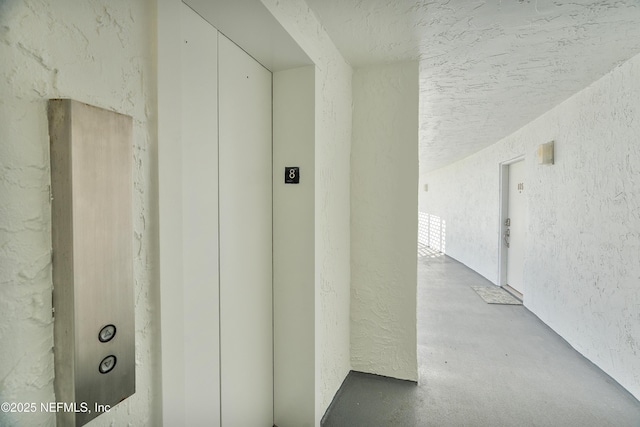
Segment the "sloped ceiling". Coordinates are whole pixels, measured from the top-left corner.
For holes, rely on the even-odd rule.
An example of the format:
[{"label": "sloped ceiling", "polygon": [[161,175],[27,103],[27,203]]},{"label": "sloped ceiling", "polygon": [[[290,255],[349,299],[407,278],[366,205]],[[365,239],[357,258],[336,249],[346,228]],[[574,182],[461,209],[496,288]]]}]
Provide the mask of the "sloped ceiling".
[{"label": "sloped ceiling", "polygon": [[505,0],[485,1],[463,0],[433,1],[417,0],[306,0],[348,62],[355,68],[374,64],[412,60],[420,60],[420,168],[422,173],[439,168],[476,152],[498,141],[541,115],[640,52],[640,2],[636,0],[567,1],[535,0]]}]

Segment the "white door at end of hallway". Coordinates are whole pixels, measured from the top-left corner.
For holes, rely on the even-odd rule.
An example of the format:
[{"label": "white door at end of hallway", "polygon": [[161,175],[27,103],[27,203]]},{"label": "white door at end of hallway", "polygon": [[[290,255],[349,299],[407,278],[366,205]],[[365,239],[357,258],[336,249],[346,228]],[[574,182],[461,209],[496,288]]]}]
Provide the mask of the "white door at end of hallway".
[{"label": "white door at end of hallway", "polygon": [[524,258],[524,247],[526,230],[525,175],[525,162],[522,160],[508,166],[508,206],[507,219],[505,225],[505,233],[504,237],[507,245],[507,284],[517,291],[523,294],[525,293],[523,276]]}]

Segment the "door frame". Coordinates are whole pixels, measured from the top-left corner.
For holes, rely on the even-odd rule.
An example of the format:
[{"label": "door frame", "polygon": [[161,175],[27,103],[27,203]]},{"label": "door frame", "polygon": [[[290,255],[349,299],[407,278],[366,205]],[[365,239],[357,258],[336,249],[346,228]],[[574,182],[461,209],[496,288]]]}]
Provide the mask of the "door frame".
[{"label": "door frame", "polygon": [[503,237],[505,230],[505,221],[508,216],[509,182],[509,166],[520,161],[525,160],[525,155],[523,154],[503,162],[499,163],[499,220],[497,225],[498,235],[499,261],[498,266],[499,270],[498,279],[498,286],[504,287],[507,283],[507,249]]}]

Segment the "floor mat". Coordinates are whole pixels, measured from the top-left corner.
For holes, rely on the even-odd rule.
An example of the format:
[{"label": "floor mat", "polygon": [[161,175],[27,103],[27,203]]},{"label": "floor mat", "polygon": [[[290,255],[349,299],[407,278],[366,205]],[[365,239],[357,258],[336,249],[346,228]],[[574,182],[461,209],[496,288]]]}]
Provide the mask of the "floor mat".
[{"label": "floor mat", "polygon": [[497,286],[470,286],[486,303],[492,304],[522,305],[523,303],[503,289]]}]

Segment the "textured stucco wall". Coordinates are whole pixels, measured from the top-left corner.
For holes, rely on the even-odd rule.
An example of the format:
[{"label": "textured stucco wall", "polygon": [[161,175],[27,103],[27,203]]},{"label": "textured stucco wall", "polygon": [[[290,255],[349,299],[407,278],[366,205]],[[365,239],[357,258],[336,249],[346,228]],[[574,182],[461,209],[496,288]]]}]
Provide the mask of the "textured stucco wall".
[{"label": "textured stucco wall", "polygon": [[354,111],[353,116],[353,141],[351,157],[351,275],[352,279],[351,300],[351,357],[353,369],[402,379],[417,380],[416,305],[417,264],[415,253],[417,243],[418,121],[418,62],[409,62],[399,64],[367,67],[355,70],[353,78]]},{"label": "textured stucco wall", "polygon": [[[136,394],[94,421],[90,425],[158,425],[157,325],[154,307],[156,299],[156,217],[154,71],[152,54],[154,43],[151,1],[109,0],[74,1],[70,0],[2,0],[0,6],[0,149],[0,401],[38,403],[55,401],[54,391],[53,326],[51,315],[51,213],[48,188],[50,183],[48,127],[46,112],[47,98],[68,97],[133,116],[134,120],[134,263],[136,322]],[[38,412],[33,414],[0,414],[0,426],[55,426],[55,414]]]},{"label": "textured stucco wall", "polygon": [[[447,253],[480,272],[495,282],[498,275],[498,163],[525,154],[528,227],[525,255],[525,305],[580,352],[610,375],[635,396],[640,398],[640,265],[640,141],[640,56],[636,56],[585,89],[507,138],[467,159],[422,177],[421,184],[429,183],[429,192],[421,192],[420,210],[444,218],[447,225]],[[538,166],[535,157],[537,145],[555,139],[555,166]]]},{"label": "textured stucco wall", "polygon": [[[502,149],[498,150],[493,146],[465,159],[421,177],[419,185],[421,244],[429,243],[432,250],[441,250],[450,256],[460,261],[495,283],[498,279],[498,255],[499,177],[499,162],[505,161],[520,155],[522,145],[504,141]],[[424,191],[424,184],[428,184],[428,191]]]},{"label": "textured stucco wall", "polygon": [[261,0],[316,65],[315,114],[315,239],[316,375],[316,421],[317,425],[350,369],[350,338],[349,327],[350,293],[350,193],[351,105],[352,95],[351,84],[352,70],[342,57],[312,12],[303,0]]}]

